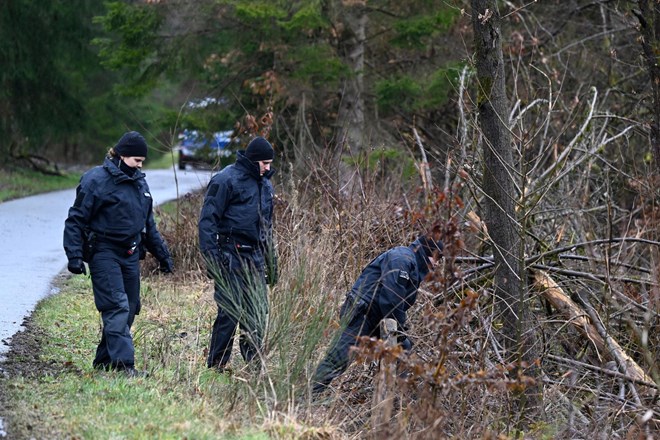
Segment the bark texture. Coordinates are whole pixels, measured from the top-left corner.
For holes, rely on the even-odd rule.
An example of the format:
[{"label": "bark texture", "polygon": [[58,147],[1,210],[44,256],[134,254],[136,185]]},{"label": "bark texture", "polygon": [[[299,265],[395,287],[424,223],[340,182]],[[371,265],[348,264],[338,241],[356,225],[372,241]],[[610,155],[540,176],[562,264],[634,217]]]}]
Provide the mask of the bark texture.
[{"label": "bark texture", "polygon": [[[472,0],[472,16],[477,74],[479,120],[483,143],[484,169],[482,185],[485,196],[485,219],[494,255],[495,267],[494,291],[496,298],[498,317],[502,324],[502,338],[505,349],[505,361],[522,365],[526,362],[530,367],[537,357],[534,351],[534,331],[525,300],[527,291],[524,273],[522,245],[522,228],[516,218],[516,204],[517,196],[515,183],[518,175],[513,158],[513,150],[508,122],[509,104],[506,94],[505,79],[499,16],[495,0]],[[530,387],[515,402],[519,419],[523,424],[535,417],[540,407],[540,387]],[[526,373],[534,376],[535,368],[529,368]]]}]

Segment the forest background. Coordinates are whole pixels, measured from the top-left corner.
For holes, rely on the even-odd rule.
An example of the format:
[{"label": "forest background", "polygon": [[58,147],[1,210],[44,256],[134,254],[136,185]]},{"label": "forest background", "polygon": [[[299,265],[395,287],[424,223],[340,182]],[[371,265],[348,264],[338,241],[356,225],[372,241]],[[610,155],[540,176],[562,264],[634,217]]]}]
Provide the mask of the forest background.
[{"label": "forest background", "polygon": [[[58,173],[63,166],[96,163],[122,132],[131,128],[145,133],[152,148],[166,156],[173,152],[182,129],[210,132],[232,129],[239,140],[258,133],[267,136],[276,147],[277,226],[282,278],[272,292],[272,334],[267,348],[271,373],[230,385],[233,398],[218,398],[228,390],[199,382],[199,359],[172,356],[172,352],[203,351],[206,326],[178,330],[183,324],[155,298],[160,315],[148,317],[142,327],[144,358],[191,380],[189,392],[214,396],[214,408],[234,408],[239,394],[263,423],[286,420],[302,436],[385,436],[414,438],[512,436],[573,438],[577,436],[648,438],[658,433],[658,165],[660,161],[660,73],[657,62],[660,9],[654,1],[421,1],[356,0],[248,1],[235,0],[98,2],[17,0],[0,4],[0,148],[6,170],[27,167]],[[372,340],[360,350],[361,357],[386,364],[394,360],[411,373],[405,377],[356,366],[333,391],[331,403],[314,412],[312,401],[298,395],[337,324],[335,313],[345,291],[369,259],[392,245],[405,245],[421,231],[432,233],[447,244],[443,266],[426,285],[412,315],[415,350],[411,356]],[[161,217],[161,226],[173,250],[181,283],[199,283],[199,298],[209,296],[194,243],[199,197],[192,196]],[[155,336],[161,332],[201,336],[191,345],[171,346]],[[215,433],[229,428],[214,420]]]}]

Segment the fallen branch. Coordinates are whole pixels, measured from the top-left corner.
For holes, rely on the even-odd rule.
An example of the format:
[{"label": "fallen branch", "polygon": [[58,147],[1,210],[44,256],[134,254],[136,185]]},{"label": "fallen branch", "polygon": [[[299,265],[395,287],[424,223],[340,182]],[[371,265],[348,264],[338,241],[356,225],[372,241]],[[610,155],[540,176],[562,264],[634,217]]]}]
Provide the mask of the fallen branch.
[{"label": "fallen branch", "polygon": [[29,166],[33,170],[45,175],[58,176],[63,176],[62,172],[57,168],[59,167],[46,158],[35,154],[22,154],[18,155],[11,155],[9,159],[17,164]]},{"label": "fallen branch", "polygon": [[609,337],[609,341],[605,341],[596,328],[591,322],[588,316],[562,289],[546,272],[539,270],[534,273],[534,279],[542,294],[558,312],[565,316],[568,322],[589,339],[594,345],[600,357],[601,353],[617,363],[623,370],[625,376],[636,382],[654,383],[653,381],[644,371],[623,349],[614,338]]},{"label": "fallen branch", "polygon": [[543,356],[558,363],[582,368],[600,373],[611,377],[628,380],[637,384],[652,388],[659,389],[658,385],[652,382],[641,381],[630,376],[619,372],[575,360],[550,354],[547,354]]}]

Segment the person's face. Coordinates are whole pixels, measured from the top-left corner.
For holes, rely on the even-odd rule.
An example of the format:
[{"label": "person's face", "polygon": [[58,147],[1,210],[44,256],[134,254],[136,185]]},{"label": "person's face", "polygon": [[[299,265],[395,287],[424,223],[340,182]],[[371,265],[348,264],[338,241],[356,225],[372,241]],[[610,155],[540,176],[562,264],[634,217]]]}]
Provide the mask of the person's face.
[{"label": "person's face", "polygon": [[143,162],[147,159],[144,157],[126,157],[122,156],[121,158],[126,165],[132,168],[138,168],[138,169],[142,168]]},{"label": "person's face", "polygon": [[263,176],[265,173],[269,171],[273,160],[266,160],[264,161],[258,161],[260,176]]}]

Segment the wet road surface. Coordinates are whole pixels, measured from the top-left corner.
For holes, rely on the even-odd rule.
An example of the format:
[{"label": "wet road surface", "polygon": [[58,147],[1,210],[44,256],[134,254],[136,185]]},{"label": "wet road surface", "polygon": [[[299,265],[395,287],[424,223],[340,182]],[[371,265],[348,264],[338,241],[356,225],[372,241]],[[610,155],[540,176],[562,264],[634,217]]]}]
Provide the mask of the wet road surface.
[{"label": "wet road surface", "polygon": [[[75,189],[71,189],[33,196],[0,204],[0,360],[7,351],[11,336],[20,330],[24,318],[30,315],[39,301],[50,294],[52,281],[67,266],[67,259],[62,244],[64,223],[69,209],[75,198]],[[209,171],[195,170],[177,171],[169,170],[144,170],[156,205],[173,200],[195,190],[205,188],[211,176]]]}]

